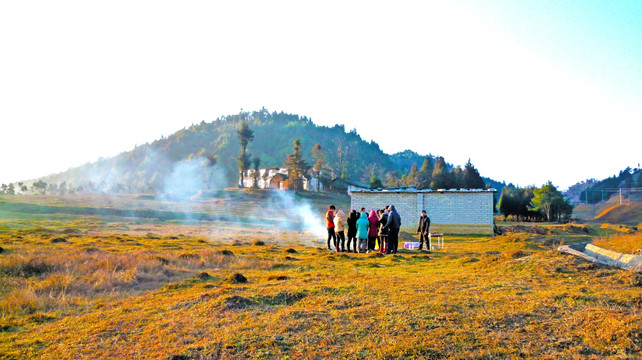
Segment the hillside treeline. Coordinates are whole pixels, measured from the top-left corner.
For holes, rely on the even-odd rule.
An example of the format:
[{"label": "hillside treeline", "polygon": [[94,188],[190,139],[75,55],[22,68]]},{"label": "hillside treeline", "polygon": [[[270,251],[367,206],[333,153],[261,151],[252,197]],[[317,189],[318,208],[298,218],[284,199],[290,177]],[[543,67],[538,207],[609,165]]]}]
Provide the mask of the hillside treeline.
[{"label": "hillside treeline", "polygon": [[579,197],[579,201],[594,204],[607,199],[615,193],[617,193],[619,188],[638,188],[642,187],[642,169],[638,168],[634,169],[627,167],[618,174],[600,181],[594,182],[588,187],[580,192]]},{"label": "hillside treeline", "polygon": [[504,220],[509,220],[533,222],[546,221],[556,221],[561,222],[568,221],[572,215],[573,207],[563,194],[550,182],[539,188],[535,187],[520,188],[511,186],[504,187],[498,202],[497,207],[499,213],[503,215]]}]

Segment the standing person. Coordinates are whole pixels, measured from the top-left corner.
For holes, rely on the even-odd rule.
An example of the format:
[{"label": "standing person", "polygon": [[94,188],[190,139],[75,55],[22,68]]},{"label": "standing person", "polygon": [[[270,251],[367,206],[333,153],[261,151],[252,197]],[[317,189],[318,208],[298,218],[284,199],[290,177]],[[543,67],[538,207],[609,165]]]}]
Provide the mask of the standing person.
[{"label": "standing person", "polygon": [[350,253],[350,245],[352,241],[354,245],[354,252],[357,253],[357,237],[356,239],[357,230],[356,223],[359,217],[356,210],[352,210],[346,222],[348,227],[347,236],[347,249]]},{"label": "standing person", "polygon": [[375,210],[373,209],[370,213],[368,218],[370,225],[369,224],[368,238],[367,251],[369,252],[374,251],[375,247],[375,243],[378,233],[378,227],[379,219]]},{"label": "standing person", "polygon": [[387,249],[388,237],[388,233],[387,229],[383,229],[387,223],[388,215],[385,209],[381,209],[383,210],[380,210],[379,233],[380,238],[379,247],[379,252],[384,253],[386,253]]},{"label": "standing person", "polygon": [[359,219],[358,219],[356,224],[357,226],[357,236],[359,243],[359,252],[361,253],[366,251],[367,242],[370,223],[365,212],[362,212]]},{"label": "standing person", "polygon": [[398,237],[401,224],[401,218],[394,205],[390,205],[390,207],[388,210],[388,219],[385,228],[387,228],[389,232],[388,234],[389,240],[388,254],[396,254],[398,249]]},{"label": "standing person", "polygon": [[328,236],[327,245],[328,250],[332,250],[330,244],[330,240],[332,239],[334,243],[335,249],[337,245],[336,233],[335,235],[334,214],[336,208],[334,205],[330,205],[329,208],[328,212],[326,214],[326,219]]},{"label": "standing person", "polygon": [[345,231],[344,233],[345,227],[345,214],[342,210],[338,210],[334,218],[335,229],[335,233],[337,238],[337,242],[336,251],[339,252],[345,252]]},{"label": "standing person", "polygon": [[417,233],[421,234],[420,235],[420,241],[419,250],[423,250],[422,249],[424,242],[426,243],[426,250],[428,251],[432,250],[429,247],[429,233],[430,223],[431,223],[430,219],[427,215],[425,210],[422,210],[421,215],[419,219]]}]

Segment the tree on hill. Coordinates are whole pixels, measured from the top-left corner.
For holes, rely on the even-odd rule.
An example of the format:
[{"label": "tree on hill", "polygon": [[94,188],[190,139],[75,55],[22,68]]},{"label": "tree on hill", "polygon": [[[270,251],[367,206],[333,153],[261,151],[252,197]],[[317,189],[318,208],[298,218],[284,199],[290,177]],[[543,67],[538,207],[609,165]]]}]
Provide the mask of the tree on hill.
[{"label": "tree on hill", "polygon": [[383,186],[383,184],[381,180],[375,175],[373,175],[370,179],[369,184],[372,189],[382,188]]},{"label": "tree on hill", "polygon": [[450,183],[449,175],[447,169],[445,160],[442,156],[437,157],[431,177],[432,177],[430,188],[434,190],[443,189],[449,188]]},{"label": "tree on hill", "polygon": [[536,211],[530,209],[531,204],[534,194],[533,194],[535,187],[517,188],[511,185],[503,187],[497,206],[499,213],[502,214],[505,220],[510,218],[517,221],[527,221],[531,222],[544,221],[545,217],[543,213]]},{"label": "tree on hill", "polygon": [[533,190],[533,198],[529,207],[530,210],[539,211],[545,214],[547,221],[562,221],[563,219],[570,218],[573,208],[566,200],[563,196],[551,182],[546,183],[543,187]]},{"label": "tree on hill", "polygon": [[464,187],[464,184],[463,171],[460,166],[458,166],[449,173],[450,181],[448,188],[460,189]]},{"label": "tree on hill", "polygon": [[408,187],[409,186],[417,185],[419,181],[419,171],[417,166],[414,162],[411,167],[410,171],[408,175],[405,179],[405,183]]},{"label": "tree on hill", "polygon": [[239,187],[243,188],[243,178],[246,171],[250,165],[250,155],[246,152],[248,144],[254,139],[254,135],[253,131],[249,127],[248,121],[240,120],[239,125],[238,132],[237,132],[240,145],[241,145],[241,152],[237,160],[239,172]]},{"label": "tree on hill", "polygon": [[422,165],[421,169],[419,170],[418,181],[418,189],[429,189],[432,178],[432,173],[434,169],[434,165],[431,156],[426,156]]},{"label": "tree on hill", "polygon": [[469,158],[468,161],[465,165],[463,173],[463,184],[465,188],[470,189],[485,189],[486,187],[485,183],[478,171],[471,162]]},{"label": "tree on hill", "polygon": [[288,188],[296,190],[301,190],[303,187],[303,181],[306,176],[309,166],[303,158],[301,148],[301,143],[298,138],[294,140],[293,150],[292,154],[287,154],[285,164],[284,164],[288,171]]}]

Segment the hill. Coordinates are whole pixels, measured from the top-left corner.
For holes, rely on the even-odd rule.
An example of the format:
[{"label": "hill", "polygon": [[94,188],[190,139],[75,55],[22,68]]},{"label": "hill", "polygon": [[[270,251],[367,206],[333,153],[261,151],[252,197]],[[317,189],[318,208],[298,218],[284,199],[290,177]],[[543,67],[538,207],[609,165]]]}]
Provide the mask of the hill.
[{"label": "hill", "polygon": [[602,180],[590,179],[578,183],[570,187],[566,190],[564,194],[569,200],[575,204],[582,203],[588,203],[595,204],[606,200],[613,195],[619,193],[619,188],[638,188],[642,187],[642,169],[638,168],[633,169],[628,168],[621,170],[618,174]]},{"label": "hill", "polygon": [[642,203],[631,203],[629,204],[618,204],[605,210],[596,217],[595,220],[602,222],[614,224],[620,224],[637,225],[642,223]]},{"label": "hill", "polygon": [[[301,139],[303,156],[310,165],[313,161],[312,150],[315,144],[320,144],[326,155],[331,177],[344,177],[368,183],[373,174],[382,180],[387,173],[394,172],[399,176],[408,173],[413,163],[421,166],[425,156],[409,150],[391,155],[384,153],[376,142],[363,140],[354,129],[347,132],[343,124],[331,127],[315,125],[308,117],[291,114],[272,112],[263,109],[255,112],[243,112],[237,115],[223,116],[212,122],[203,122],[180,130],[169,136],[120,154],[112,158],[104,159],[26,183],[36,193],[100,192],[117,193],[149,192],[160,193],[191,192],[195,189],[220,189],[236,185],[238,177],[238,156],[240,152],[237,130],[240,121],[247,121],[254,134],[254,138],[247,147],[251,159],[258,156],[261,167],[271,167],[282,166],[287,154],[292,152],[293,140],[297,138]],[[489,179],[485,179],[487,183],[500,184]],[[451,170],[453,165],[447,164]]]}]

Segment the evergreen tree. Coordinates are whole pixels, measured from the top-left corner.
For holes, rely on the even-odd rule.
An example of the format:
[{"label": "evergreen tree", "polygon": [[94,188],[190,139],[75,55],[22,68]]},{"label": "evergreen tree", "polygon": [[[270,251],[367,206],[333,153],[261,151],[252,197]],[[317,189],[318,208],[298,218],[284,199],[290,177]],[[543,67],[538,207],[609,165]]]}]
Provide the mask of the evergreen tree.
[{"label": "evergreen tree", "polygon": [[432,178],[432,174],[434,167],[431,156],[426,156],[423,163],[422,167],[419,171],[418,182],[418,189],[429,189]]},{"label": "evergreen tree", "polygon": [[285,166],[288,170],[288,180],[289,188],[293,188],[295,190],[301,190],[303,186],[303,181],[307,174],[309,167],[305,160],[303,158],[301,148],[301,141],[297,138],[294,142],[293,151],[291,154],[287,154],[286,159]]},{"label": "evergreen tree", "polygon": [[248,144],[254,139],[254,133],[250,128],[248,122],[241,120],[239,123],[239,127],[237,132],[240,145],[241,145],[241,152],[237,159],[237,161],[239,172],[239,187],[243,188],[243,178],[246,171],[250,165],[250,155],[246,152]]},{"label": "evergreen tree", "polygon": [[405,180],[405,184],[408,186],[414,186],[412,185],[418,186],[419,178],[419,172],[416,163],[413,163],[412,165],[409,173]]},{"label": "evergreen tree", "polygon": [[446,189],[450,186],[449,176],[445,160],[443,157],[439,156],[436,159],[433,171],[431,176],[432,178],[430,187],[434,190],[442,189]]},{"label": "evergreen tree", "polygon": [[465,166],[463,173],[463,186],[468,189],[485,189],[486,187],[484,180],[481,177],[477,169],[471,163],[469,158]]},{"label": "evergreen tree", "polygon": [[373,175],[370,179],[369,184],[370,182],[370,188],[375,189],[384,187],[383,186],[383,184],[381,180],[375,175]]},{"label": "evergreen tree", "polygon": [[450,181],[448,188],[460,189],[464,187],[464,176],[463,171],[460,166],[457,166],[453,171],[449,173],[449,177]]}]

